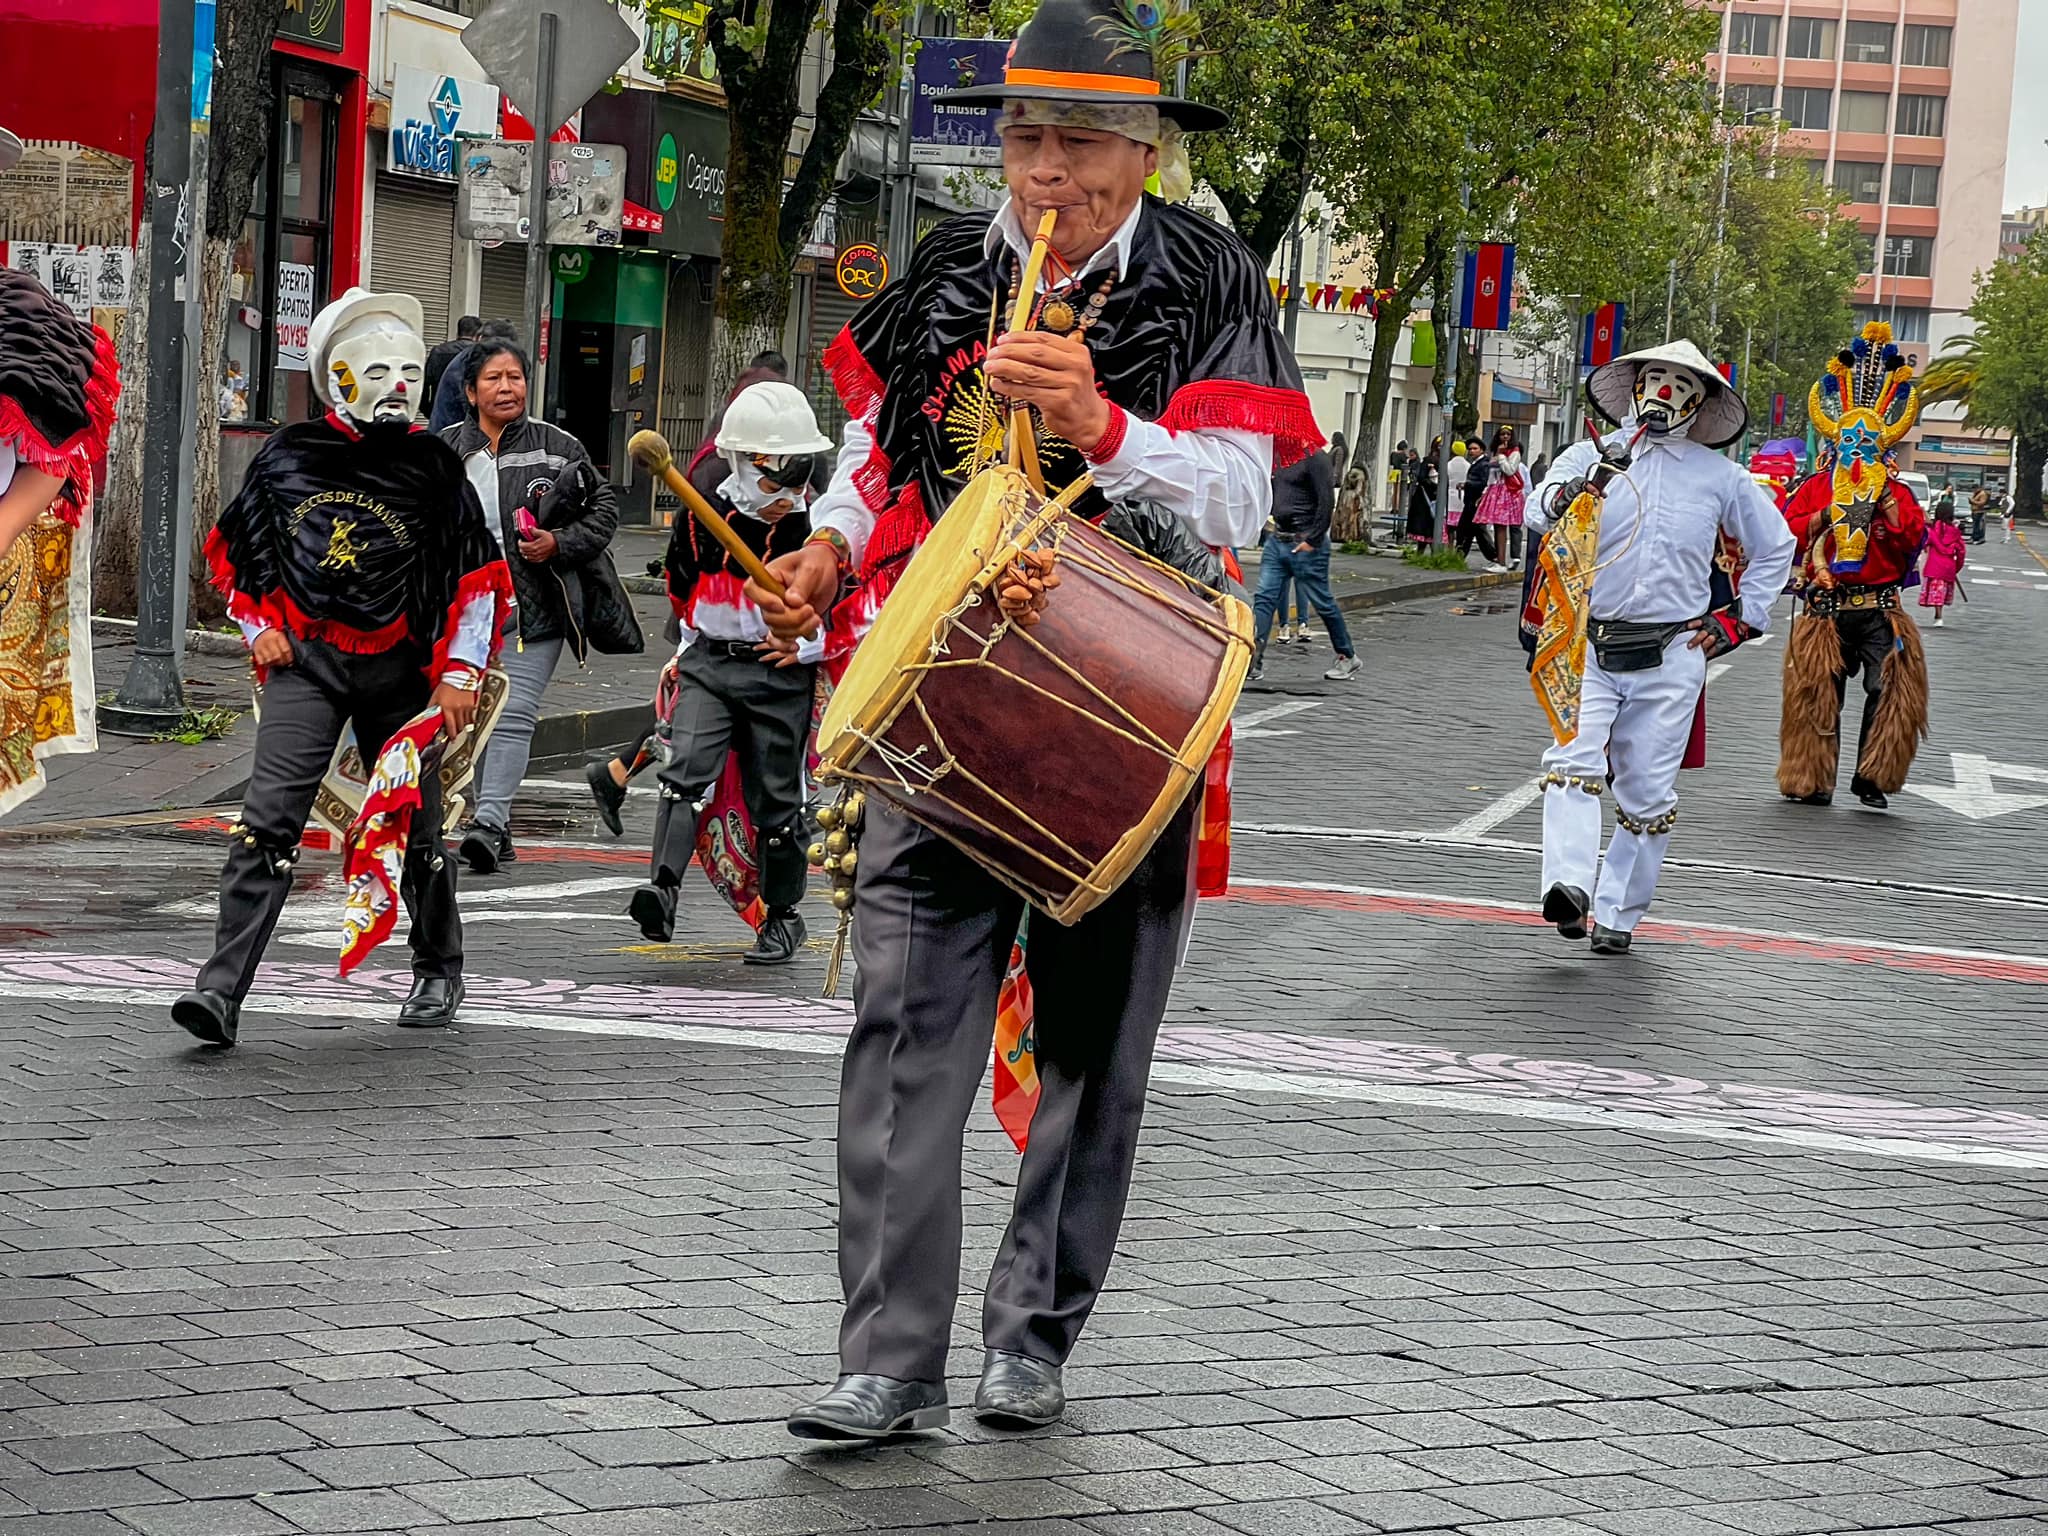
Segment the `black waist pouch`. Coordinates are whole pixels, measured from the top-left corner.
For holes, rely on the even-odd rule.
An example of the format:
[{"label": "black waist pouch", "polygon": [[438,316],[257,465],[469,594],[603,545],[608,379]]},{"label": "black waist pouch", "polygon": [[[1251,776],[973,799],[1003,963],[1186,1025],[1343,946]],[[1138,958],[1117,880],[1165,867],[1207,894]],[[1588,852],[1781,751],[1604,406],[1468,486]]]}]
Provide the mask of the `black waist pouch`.
[{"label": "black waist pouch", "polygon": [[1679,623],[1650,623],[1634,621],[1597,619],[1590,622],[1589,635],[1598,663],[1603,670],[1612,673],[1636,672],[1661,667],[1666,644],[1686,626]]}]

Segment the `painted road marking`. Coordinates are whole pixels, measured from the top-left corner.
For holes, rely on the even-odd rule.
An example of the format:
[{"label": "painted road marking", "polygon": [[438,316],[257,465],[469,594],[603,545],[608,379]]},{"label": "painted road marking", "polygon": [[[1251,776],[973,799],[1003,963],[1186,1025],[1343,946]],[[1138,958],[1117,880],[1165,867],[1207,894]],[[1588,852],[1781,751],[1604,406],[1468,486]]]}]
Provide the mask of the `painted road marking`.
[{"label": "painted road marking", "polygon": [[1542,792],[1542,779],[1537,775],[1501,796],[1481,810],[1455,824],[1443,836],[1453,840],[1470,841],[1482,838],[1495,827],[1510,819],[1539,798]]},{"label": "painted road marking", "polygon": [[[1153,1081],[1192,1089],[1381,1103],[1430,1112],[1474,1114],[1745,1143],[1796,1152],[1923,1160],[1996,1168],[2048,1169],[2048,1120],[2025,1114],[1759,1084],[1717,1083],[1649,1070],[1330,1036],[1170,1025],[1160,1031]],[[665,985],[582,987],[571,981],[472,976],[458,1028],[523,1028],[823,1056],[839,1055],[852,1013],[847,1003]],[[0,998],[75,1004],[165,1008],[189,981],[181,964],[162,958],[0,951]],[[388,1022],[412,980],[406,972],[368,969],[347,983],[305,965],[267,965],[244,1013]],[[190,1046],[165,1025],[166,1053]],[[263,1052],[261,1032],[250,1030],[243,1051]]]},{"label": "painted road marking", "polygon": [[1998,790],[1992,782],[1999,777],[2048,786],[2048,770],[1994,761],[1981,754],[1951,752],[1953,786],[1907,784],[1904,791],[1929,800],[1971,820],[1978,821],[2021,812],[2048,805],[2048,795],[2015,793]]},{"label": "painted road marking", "polygon": [[[1830,871],[1810,871],[1760,866],[1686,856],[1668,856],[1663,867],[1770,880],[1935,896],[1946,899],[2009,905],[2048,911],[2048,897],[1988,889]],[[1347,828],[1302,824],[1232,823],[1233,837],[1243,835],[1409,847],[1469,854],[1541,858],[1541,844],[1502,839],[1453,837],[1447,834],[1372,828]]]},{"label": "painted road marking", "polygon": [[1294,729],[1262,729],[1266,722],[1286,718],[1318,707],[1322,700],[1311,699],[1286,702],[1270,706],[1233,719],[1233,736],[1235,740],[1282,736],[1298,734]]}]

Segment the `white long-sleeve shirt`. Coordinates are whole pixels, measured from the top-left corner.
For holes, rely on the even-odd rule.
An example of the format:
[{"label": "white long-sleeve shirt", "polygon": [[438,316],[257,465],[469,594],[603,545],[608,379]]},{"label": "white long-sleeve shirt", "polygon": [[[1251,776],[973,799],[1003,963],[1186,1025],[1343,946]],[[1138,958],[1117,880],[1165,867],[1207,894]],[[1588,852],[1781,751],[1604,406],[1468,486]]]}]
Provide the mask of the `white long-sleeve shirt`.
[{"label": "white long-sleeve shirt", "polygon": [[[1645,436],[1637,443],[1631,468],[1607,486],[1591,600],[1592,618],[1667,623],[1698,618],[1708,604],[1719,532],[1724,530],[1742,544],[1748,562],[1741,579],[1741,618],[1757,631],[1768,629],[1771,608],[1785,586],[1797,544],[1777,507],[1739,464],[1687,439]],[[1601,442],[1585,440],[1562,451],[1528,505],[1527,522],[1535,534],[1544,531],[1558,510],[1552,503],[1566,482],[1590,474],[1599,461]],[[1628,424],[1604,443],[1624,444],[1634,428]]]},{"label": "white long-sleeve shirt", "polygon": [[[1125,436],[1114,455],[1092,465],[1094,484],[1111,500],[1149,499],[1172,509],[1188,522],[1195,535],[1212,546],[1240,547],[1257,542],[1270,510],[1273,438],[1247,430],[1208,428],[1172,433],[1127,411]],[[835,530],[847,539],[853,561],[858,565],[877,517],[856,488],[855,474],[869,459],[874,440],[866,425],[858,419],[848,420],[831,483],[812,508],[813,527]],[[1110,242],[1084,263],[1075,278],[1112,266],[1128,274],[1135,235],[1145,205],[1140,199]],[[1031,242],[1007,200],[990,226],[986,248],[991,255],[1004,244],[1020,259],[1027,259]]]}]

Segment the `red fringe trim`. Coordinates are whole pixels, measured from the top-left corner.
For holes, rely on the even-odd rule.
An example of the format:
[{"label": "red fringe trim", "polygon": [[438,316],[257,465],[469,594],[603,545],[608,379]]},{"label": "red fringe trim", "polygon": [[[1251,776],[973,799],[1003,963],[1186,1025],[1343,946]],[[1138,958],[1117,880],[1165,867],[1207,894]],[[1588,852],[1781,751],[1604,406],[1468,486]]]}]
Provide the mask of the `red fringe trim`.
[{"label": "red fringe trim", "polygon": [[485,664],[495,659],[500,648],[500,637],[511,609],[513,590],[509,568],[503,559],[498,559],[465,574],[459,581],[444,618],[441,635],[437,641],[427,670],[429,678],[438,682],[449,666],[449,649],[461,613],[472,599],[487,594],[494,599],[490,650]]},{"label": "red fringe trim", "polygon": [[1209,429],[1236,429],[1260,433],[1274,439],[1274,468],[1285,468],[1324,446],[1325,440],[1316,424],[1306,395],[1298,390],[1227,380],[1202,380],[1184,386],[1173,395],[1156,423],[1170,432]]},{"label": "red fringe trim", "polygon": [[114,342],[104,330],[92,326],[94,358],[85,389],[87,424],[64,442],[52,444],[32,424],[14,399],[0,397],[0,439],[14,443],[19,457],[35,469],[62,478],[66,484],[52,509],[67,525],[77,528],[93,502],[93,465],[104,458],[115,421],[121,388]]},{"label": "red fringe trim", "polygon": [[877,419],[884,394],[883,381],[861,353],[853,338],[850,326],[844,326],[822,355],[822,362],[847,412],[872,427]]},{"label": "red fringe trim", "polygon": [[208,533],[202,551],[209,567],[211,583],[225,599],[229,616],[239,623],[249,623],[264,628],[285,628],[284,613],[273,597],[253,598],[239,589],[224,535],[217,526]]}]

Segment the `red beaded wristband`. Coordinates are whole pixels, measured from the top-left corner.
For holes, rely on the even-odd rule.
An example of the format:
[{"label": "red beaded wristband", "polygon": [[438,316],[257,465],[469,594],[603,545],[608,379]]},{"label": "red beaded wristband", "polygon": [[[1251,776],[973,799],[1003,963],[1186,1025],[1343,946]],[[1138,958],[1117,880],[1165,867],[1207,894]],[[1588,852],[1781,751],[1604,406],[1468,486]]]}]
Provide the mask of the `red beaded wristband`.
[{"label": "red beaded wristband", "polygon": [[1094,448],[1084,455],[1091,463],[1102,464],[1114,457],[1121,449],[1128,431],[1128,418],[1123,409],[1112,402],[1108,403],[1109,416],[1108,424]]}]

